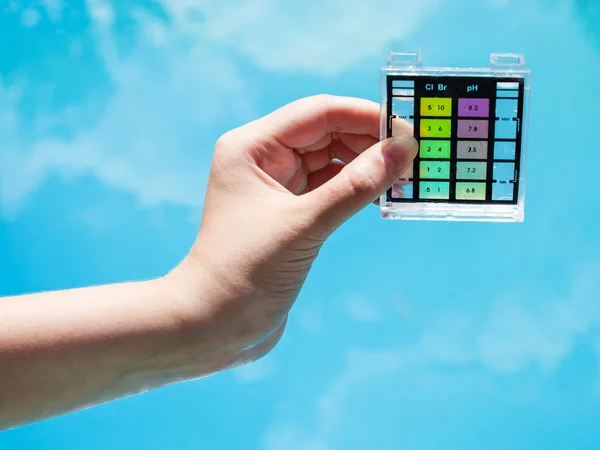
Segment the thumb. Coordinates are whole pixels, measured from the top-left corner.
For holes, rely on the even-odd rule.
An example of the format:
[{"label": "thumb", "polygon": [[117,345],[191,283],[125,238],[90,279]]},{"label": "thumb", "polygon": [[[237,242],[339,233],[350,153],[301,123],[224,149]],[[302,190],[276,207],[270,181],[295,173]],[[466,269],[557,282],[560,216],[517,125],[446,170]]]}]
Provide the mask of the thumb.
[{"label": "thumb", "polygon": [[393,185],[410,167],[418,151],[418,144],[414,137],[408,135],[404,135],[383,140],[369,148],[347,165],[335,176],[320,187],[311,193],[311,209],[316,212],[318,223],[332,230],[339,226],[346,220],[371,203]]}]

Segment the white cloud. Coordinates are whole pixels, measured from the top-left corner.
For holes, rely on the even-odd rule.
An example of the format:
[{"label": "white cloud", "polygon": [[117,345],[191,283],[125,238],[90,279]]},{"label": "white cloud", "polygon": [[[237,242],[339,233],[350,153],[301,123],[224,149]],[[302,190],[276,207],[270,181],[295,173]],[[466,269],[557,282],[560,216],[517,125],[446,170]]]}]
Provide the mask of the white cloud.
[{"label": "white cloud", "polygon": [[[100,106],[83,101],[75,107],[55,112],[52,117],[38,117],[32,124],[20,116],[18,106],[23,86],[0,86],[0,202],[5,215],[15,214],[29,194],[50,174],[75,175],[90,173],[107,185],[134,193],[145,206],[168,202],[196,208],[201,207],[213,145],[218,135],[216,130],[222,123],[252,117],[252,95],[233,63],[203,42],[182,42],[176,29],[140,12],[137,17],[142,27],[141,35],[125,59],[119,52],[117,39],[110,26],[114,12],[108,3],[96,0],[88,3],[94,22],[94,32],[100,55],[108,71],[113,91],[92,127],[82,127],[80,117]],[[48,131],[52,124],[66,126],[71,130],[70,138],[58,137]],[[162,41],[152,40],[162,30]]]},{"label": "white cloud", "polygon": [[[169,21],[163,22],[133,5],[127,8],[143,30],[125,57],[119,50],[119,39],[111,26],[116,14],[110,0],[86,0],[86,6],[91,17],[98,54],[108,73],[113,91],[97,121],[90,127],[81,127],[79,117],[101,106],[83,100],[75,107],[38,118],[32,123],[19,115],[18,91],[27,88],[28,79],[20,85],[0,86],[0,179],[0,206],[4,215],[16,214],[30,193],[50,174],[71,175],[90,173],[107,185],[134,193],[145,206],[170,202],[194,208],[201,207],[211,153],[219,124],[254,119],[252,87],[247,85],[233,55],[241,53],[265,70],[304,70],[321,75],[336,74],[373,55],[384,60],[390,39],[400,39],[413,29],[434,0],[416,3],[384,0],[379,5],[331,0],[323,2],[310,1],[296,7],[269,0],[256,2],[227,0],[222,2],[194,1],[160,2],[169,16]],[[39,6],[44,8],[53,22],[59,21],[68,5],[61,0],[40,0]],[[49,121],[69,128],[71,137],[67,139],[48,132],[44,126]],[[395,17],[393,27],[381,27],[381,13]],[[38,22],[33,15],[23,12],[24,21],[31,26]],[[80,48],[75,35],[70,44],[74,53]],[[19,9],[17,4],[9,3],[9,10]]]},{"label": "white cloud", "polygon": [[48,15],[53,22],[57,22],[61,20],[64,7],[64,0],[40,0],[40,4],[46,11]]},{"label": "white cloud", "polygon": [[376,322],[380,317],[380,312],[375,303],[375,299],[370,299],[363,295],[357,294],[353,294],[348,297],[346,301],[347,303],[347,312],[352,318],[360,322],[367,322],[365,323]]},{"label": "white cloud", "polygon": [[334,444],[347,425],[347,404],[355,393],[388,377],[414,370],[419,370],[419,380],[427,376],[433,366],[440,363],[460,368],[481,366],[488,377],[526,370],[533,366],[549,371],[557,368],[578,339],[590,338],[600,342],[600,334],[594,336],[600,329],[600,264],[592,263],[578,267],[568,292],[564,297],[551,300],[522,296],[518,298],[499,298],[488,313],[482,317],[467,312],[453,317],[445,316],[426,327],[436,331],[423,335],[414,345],[379,350],[353,349],[348,352],[344,369],[315,404],[315,428],[299,432],[299,426],[283,422],[268,430],[263,440],[264,448],[271,450],[273,442],[286,443],[281,448],[300,450],[337,448]]},{"label": "white cloud", "polygon": [[282,427],[272,432],[265,436],[263,443],[265,450],[274,450],[289,449],[293,450],[296,442],[297,442],[302,438],[298,430],[293,427],[290,426],[286,427]]},{"label": "white cloud", "polygon": [[3,9],[9,12],[16,12],[20,10],[20,6],[18,2],[15,0],[9,0],[9,1],[5,7]]},{"label": "white cloud", "polygon": [[325,325],[323,307],[321,302],[317,299],[303,299],[294,306],[293,312],[290,318],[291,321],[298,321],[300,328],[306,333],[312,335],[321,335],[325,330]]},{"label": "white cloud", "polygon": [[520,303],[510,299],[503,299],[497,306],[477,340],[476,354],[481,363],[494,370],[511,372],[524,369],[531,364],[536,364],[543,369],[548,370],[554,369],[569,351],[577,337],[595,325],[600,324],[600,264],[590,264],[579,268],[573,282],[571,291],[567,299],[557,299],[540,302],[535,299],[520,299]]},{"label": "white cloud", "polygon": [[40,14],[38,10],[34,8],[25,8],[21,13],[21,19],[23,26],[28,28],[36,26],[39,22],[41,18]]},{"label": "white cloud", "polygon": [[345,367],[340,377],[333,383],[325,394],[317,399],[316,412],[316,429],[306,433],[300,433],[298,427],[288,424],[278,425],[268,430],[263,439],[263,445],[266,450],[281,448],[288,450],[325,450],[337,448],[332,442],[338,433],[343,429],[345,416],[345,402],[357,386],[378,376],[384,375],[398,371],[407,363],[397,351],[374,351],[352,350],[347,355]]},{"label": "white cloud", "polygon": [[98,25],[106,25],[112,23],[114,19],[115,13],[112,5],[109,0],[86,0],[86,4],[88,12],[93,21]]},{"label": "white cloud", "polygon": [[425,0],[417,2],[392,0],[373,2],[338,0],[308,0],[298,3],[281,2],[274,0],[226,0],[218,2],[189,0],[171,1],[162,0],[162,5],[182,28],[193,34],[224,44],[252,59],[255,64],[267,70],[284,71],[300,70],[319,75],[336,75],[369,58],[377,58],[385,63],[390,41],[403,39],[418,26],[424,16],[429,12],[435,11],[438,0]]}]

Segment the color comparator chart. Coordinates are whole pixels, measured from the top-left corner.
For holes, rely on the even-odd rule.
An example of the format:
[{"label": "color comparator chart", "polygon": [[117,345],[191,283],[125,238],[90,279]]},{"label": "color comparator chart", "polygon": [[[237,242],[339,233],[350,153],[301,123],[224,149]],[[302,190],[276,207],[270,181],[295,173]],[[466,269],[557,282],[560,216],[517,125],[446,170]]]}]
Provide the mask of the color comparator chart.
[{"label": "color comparator chart", "polygon": [[400,75],[387,77],[388,138],[406,132],[406,125],[401,122],[407,122],[413,126],[413,133],[420,145],[420,149],[412,167],[387,194],[388,200],[394,202],[431,202],[493,204],[516,204],[518,199],[524,89],[523,78],[450,76],[411,76]]}]

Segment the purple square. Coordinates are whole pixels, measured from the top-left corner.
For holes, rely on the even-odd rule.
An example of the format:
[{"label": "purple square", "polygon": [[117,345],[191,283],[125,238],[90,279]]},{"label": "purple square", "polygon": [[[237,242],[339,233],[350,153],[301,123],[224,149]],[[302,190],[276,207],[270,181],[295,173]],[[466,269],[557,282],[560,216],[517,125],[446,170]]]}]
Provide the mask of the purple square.
[{"label": "purple square", "polygon": [[488,135],[489,121],[487,120],[458,120],[458,128],[457,137],[462,138],[482,138],[487,139]]},{"label": "purple square", "polygon": [[489,117],[489,110],[490,102],[489,98],[459,98],[458,113],[458,117]]}]

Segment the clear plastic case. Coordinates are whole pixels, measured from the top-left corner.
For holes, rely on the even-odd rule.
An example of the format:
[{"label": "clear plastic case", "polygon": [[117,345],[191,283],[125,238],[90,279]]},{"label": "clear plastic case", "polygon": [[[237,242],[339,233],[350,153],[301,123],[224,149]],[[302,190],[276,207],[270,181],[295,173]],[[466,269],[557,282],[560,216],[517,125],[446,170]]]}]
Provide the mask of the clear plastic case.
[{"label": "clear plastic case", "polygon": [[517,222],[524,221],[527,132],[531,75],[522,54],[490,54],[490,68],[422,67],[422,56],[420,52],[389,52],[387,67],[381,68],[381,139],[403,134],[411,134],[417,139],[420,148],[412,166],[380,199],[381,218],[388,219]]}]

